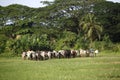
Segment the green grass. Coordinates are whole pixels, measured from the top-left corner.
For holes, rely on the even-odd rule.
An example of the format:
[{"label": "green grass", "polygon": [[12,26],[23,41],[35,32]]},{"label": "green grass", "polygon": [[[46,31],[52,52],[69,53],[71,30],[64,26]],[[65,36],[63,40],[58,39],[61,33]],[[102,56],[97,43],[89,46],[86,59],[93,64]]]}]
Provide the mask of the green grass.
[{"label": "green grass", "polygon": [[23,60],[19,57],[12,57],[10,58],[0,57],[0,80],[120,80],[120,54],[115,54],[117,55],[112,54],[108,56],[107,54],[102,53],[95,57],[94,58],[88,57],[80,58],[62,59],[54,59],[42,61],[37,61]]}]

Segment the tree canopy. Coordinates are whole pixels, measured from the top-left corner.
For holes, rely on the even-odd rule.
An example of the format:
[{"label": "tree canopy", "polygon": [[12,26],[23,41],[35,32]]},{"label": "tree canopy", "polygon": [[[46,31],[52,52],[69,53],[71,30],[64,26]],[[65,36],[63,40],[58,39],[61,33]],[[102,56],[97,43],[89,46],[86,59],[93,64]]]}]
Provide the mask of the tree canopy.
[{"label": "tree canopy", "polygon": [[[109,42],[118,43],[120,42],[120,7],[120,3],[117,3],[109,2],[105,0],[54,0],[53,2],[43,1],[42,3],[47,5],[47,6],[39,8],[31,8],[26,6],[15,4],[4,7],[0,6],[0,53],[9,50],[14,52],[15,53],[19,53],[23,51],[31,48],[35,50],[50,50],[57,49],[55,50],[62,49],[73,49],[71,48],[77,49],[81,47],[84,48],[88,48],[91,43],[97,44],[103,42],[107,41],[109,38]],[[102,48],[98,46],[99,49],[103,49],[103,47],[107,47],[106,46],[101,44]],[[93,47],[97,47],[94,44]]]}]

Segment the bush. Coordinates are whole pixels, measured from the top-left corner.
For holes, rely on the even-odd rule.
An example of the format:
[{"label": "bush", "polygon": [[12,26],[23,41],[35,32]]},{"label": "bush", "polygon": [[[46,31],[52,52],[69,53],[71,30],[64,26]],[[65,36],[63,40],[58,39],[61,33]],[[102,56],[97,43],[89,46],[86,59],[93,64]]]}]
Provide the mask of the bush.
[{"label": "bush", "polygon": [[83,36],[79,36],[76,41],[74,48],[74,49],[78,49],[82,48],[83,49],[87,49],[89,46],[89,41],[88,40],[84,40],[84,37]]},{"label": "bush", "polygon": [[57,42],[55,44],[55,49],[58,50],[65,49],[69,49],[74,47],[76,40],[76,36],[78,36],[74,33],[69,31],[64,31],[62,34],[61,38],[57,40]]},{"label": "bush", "polygon": [[112,51],[116,52],[120,52],[120,43],[116,43],[118,44],[114,44],[112,48]]},{"label": "bush", "polygon": [[26,51],[30,49],[37,51],[35,50],[51,50],[52,49],[50,45],[48,40],[47,39],[47,35],[35,36],[37,35],[22,35],[19,39],[13,40],[11,40],[7,41],[7,46],[9,50],[10,50],[15,54],[19,54],[23,52],[24,51]]},{"label": "bush", "polygon": [[0,54],[4,52],[5,50],[6,45],[7,37],[3,36],[5,35],[0,35]]}]

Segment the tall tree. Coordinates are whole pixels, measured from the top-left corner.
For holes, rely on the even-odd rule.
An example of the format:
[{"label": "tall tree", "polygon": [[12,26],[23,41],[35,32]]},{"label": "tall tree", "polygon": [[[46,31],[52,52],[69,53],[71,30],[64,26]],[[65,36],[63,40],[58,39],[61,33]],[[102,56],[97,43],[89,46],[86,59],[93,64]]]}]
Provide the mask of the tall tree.
[{"label": "tall tree", "polygon": [[107,2],[103,2],[95,4],[94,9],[93,7],[93,11],[95,15],[98,19],[101,24],[103,25],[103,29],[104,29],[103,33],[109,35],[111,40],[114,42],[119,42],[120,40],[120,25],[119,27],[120,23],[120,10],[119,6],[120,8],[120,3],[116,3],[105,1]]},{"label": "tall tree", "polygon": [[[50,12],[49,19],[46,20],[50,20],[49,22],[54,24],[52,25],[58,26],[64,30],[69,28],[69,31],[76,32],[74,33],[79,33],[79,21],[81,17],[85,14],[90,12],[91,10],[92,12],[92,8],[94,4],[98,2],[104,1],[106,0],[55,0],[55,1],[51,3],[51,2],[49,3],[47,2],[49,9]],[[50,10],[51,7],[51,12]]]},{"label": "tall tree", "polygon": [[100,39],[100,36],[102,31],[102,27],[99,22],[96,21],[96,16],[95,18],[94,14],[90,13],[86,15],[81,18],[80,22],[80,26],[82,29],[84,33],[84,36],[85,40],[89,40],[90,42],[90,47],[92,47],[92,42],[96,39],[98,39],[96,38]]}]

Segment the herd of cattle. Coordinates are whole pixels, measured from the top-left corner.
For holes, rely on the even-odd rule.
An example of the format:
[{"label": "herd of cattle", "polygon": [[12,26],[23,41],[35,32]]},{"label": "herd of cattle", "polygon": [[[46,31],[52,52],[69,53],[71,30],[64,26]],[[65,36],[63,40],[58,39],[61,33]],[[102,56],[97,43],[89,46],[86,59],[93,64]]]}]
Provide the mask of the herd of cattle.
[{"label": "herd of cattle", "polygon": [[99,51],[97,50],[85,50],[81,49],[79,50],[64,50],[54,51],[56,50],[52,51],[36,51],[30,50],[26,52],[23,52],[22,55],[22,59],[26,60],[24,59],[33,60],[45,60],[55,58],[60,58],[58,59],[63,58],[68,58],[83,57],[92,57],[97,56],[95,55],[99,53]]}]

